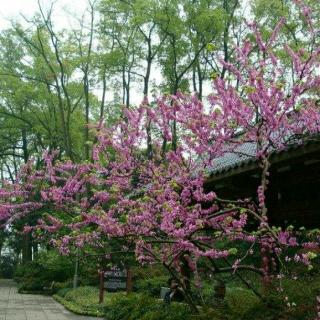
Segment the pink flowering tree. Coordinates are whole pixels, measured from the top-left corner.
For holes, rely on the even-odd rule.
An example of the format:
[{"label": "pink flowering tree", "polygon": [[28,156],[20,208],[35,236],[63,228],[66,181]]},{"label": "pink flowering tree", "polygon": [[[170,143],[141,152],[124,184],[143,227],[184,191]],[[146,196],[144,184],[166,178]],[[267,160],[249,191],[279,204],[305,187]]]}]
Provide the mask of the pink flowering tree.
[{"label": "pink flowering tree", "polygon": [[[320,84],[319,67],[320,48],[319,43],[319,30],[315,29],[311,9],[300,1],[295,1],[295,5],[300,12],[305,27],[305,31],[301,34],[310,45],[305,48],[292,49],[287,43],[281,41],[281,29],[286,23],[285,19],[281,19],[268,39],[264,39],[256,23],[248,24],[251,29],[255,42],[245,40],[240,48],[237,48],[238,56],[238,65],[221,62],[233,77],[231,83],[217,77],[214,81],[215,92],[210,98],[219,108],[228,112],[230,119],[230,125],[237,127],[242,134],[238,137],[231,137],[225,148],[230,152],[237,152],[238,145],[247,142],[256,144],[256,157],[260,164],[261,169],[260,184],[257,189],[258,201],[258,212],[263,221],[260,225],[259,230],[263,230],[268,224],[268,218],[266,202],[266,193],[269,181],[270,156],[276,151],[283,150],[293,143],[300,144],[309,139],[313,139],[318,136],[320,127],[319,99],[318,90]],[[273,262],[268,260],[268,256],[275,253],[278,258],[282,248],[271,236],[261,237],[261,250],[263,261],[263,266],[267,280],[271,265],[276,268],[274,257]],[[290,235],[290,231],[279,231],[278,236],[279,244],[293,246],[298,245],[295,237]],[[300,256],[296,255],[295,259],[309,265],[310,261],[305,254]],[[318,243],[309,243],[304,246],[317,247]],[[284,53],[286,57],[287,61],[283,59]]]},{"label": "pink flowering tree", "polygon": [[[139,108],[131,110],[125,109],[122,118],[111,127],[97,126],[97,142],[94,148],[91,163],[77,164],[70,162],[56,162],[54,154],[46,153],[44,157],[45,164],[42,170],[35,170],[30,164],[23,170],[16,184],[7,186],[0,193],[1,198],[0,219],[5,224],[37,210],[47,211],[35,226],[26,227],[26,231],[32,231],[58,248],[64,255],[90,247],[101,251],[106,255],[112,250],[111,243],[116,243],[121,251],[135,252],[137,260],[141,263],[161,263],[179,283],[189,304],[196,309],[190,290],[192,284],[200,285],[203,272],[199,272],[199,264],[214,276],[223,272],[238,275],[241,280],[257,294],[261,296],[241,275],[238,271],[245,270],[257,273],[268,282],[277,270],[291,259],[309,266],[313,256],[308,253],[299,253],[298,248],[314,249],[319,246],[318,234],[308,241],[302,240],[291,230],[282,230],[269,224],[266,200],[271,153],[277,150],[285,149],[294,137],[297,144],[320,133],[320,117],[316,94],[320,84],[319,72],[320,49],[316,42],[318,31],[313,28],[312,18],[307,8],[301,6],[302,15],[310,32],[311,50],[294,50],[284,43],[281,52],[281,29],[285,21],[281,20],[269,38],[264,40],[256,24],[250,24],[255,41],[244,40],[237,50],[238,59],[235,65],[221,61],[229,73],[229,77],[223,80],[217,76],[213,81],[213,91],[208,100],[208,104],[204,104],[195,97],[178,93],[174,96],[159,98],[153,107],[145,100]],[[245,142],[251,142],[257,145],[256,158],[261,167],[261,179],[257,190],[258,204],[251,199],[228,200],[222,199],[212,190],[207,190],[205,182],[209,172],[215,164],[215,159],[227,152],[237,152],[237,146]],[[279,57],[285,51],[293,66],[291,78],[287,75],[285,66]],[[247,262],[249,257],[256,252],[261,255],[262,263],[255,264]],[[236,248],[239,242],[245,243],[248,249],[240,254]],[[288,256],[287,248],[296,248],[295,257]],[[249,221],[254,221],[257,228],[253,230],[246,227]]]}]

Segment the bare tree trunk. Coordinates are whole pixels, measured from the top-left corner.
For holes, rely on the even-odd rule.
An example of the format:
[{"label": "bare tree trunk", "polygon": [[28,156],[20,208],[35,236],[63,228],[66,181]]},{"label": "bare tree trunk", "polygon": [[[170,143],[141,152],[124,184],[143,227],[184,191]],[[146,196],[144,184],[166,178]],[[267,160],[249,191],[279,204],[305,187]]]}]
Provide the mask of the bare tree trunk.
[{"label": "bare tree trunk", "polygon": [[106,70],[103,70],[102,81],[103,86],[102,91],[102,95],[100,107],[100,114],[99,118],[101,124],[102,123],[104,118],[105,112],[105,102],[107,85],[106,78]]},{"label": "bare tree trunk", "polygon": [[89,121],[90,123],[89,117],[90,111],[89,88],[89,72],[91,59],[92,47],[93,43],[94,25],[94,7],[93,3],[90,3],[91,10],[90,15],[91,13],[90,28],[90,33],[85,65],[83,69],[84,76],[83,80],[83,84],[85,100],[85,136],[84,134],[85,142],[85,160],[89,160],[90,156],[89,137]]}]

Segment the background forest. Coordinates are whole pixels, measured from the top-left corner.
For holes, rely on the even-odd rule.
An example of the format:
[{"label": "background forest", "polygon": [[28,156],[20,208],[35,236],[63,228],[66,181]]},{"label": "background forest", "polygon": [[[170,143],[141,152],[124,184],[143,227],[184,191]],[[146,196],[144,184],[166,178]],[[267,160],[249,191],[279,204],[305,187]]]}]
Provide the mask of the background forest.
[{"label": "background forest", "polygon": [[[234,0],[124,1],[103,0],[88,2],[88,10],[78,17],[65,13],[74,22],[71,29],[61,29],[53,20],[55,5],[40,7],[38,13],[31,19],[23,19],[19,22],[13,22],[11,27],[0,34],[0,119],[1,123],[0,138],[1,143],[0,158],[1,176],[14,181],[20,166],[31,158],[38,159],[39,165],[43,150],[59,150],[61,158],[68,158],[77,162],[90,159],[90,152],[94,137],[90,132],[90,125],[102,121],[110,123],[119,117],[123,106],[138,106],[145,96],[151,103],[156,95],[168,93],[174,94],[179,90],[185,93],[197,92],[199,98],[205,101],[210,92],[212,79],[216,77],[228,78],[228,72],[220,61],[234,62],[235,47],[242,39],[252,36],[245,19],[256,19],[267,38],[281,16],[288,18],[281,34],[292,48],[304,47],[303,27],[288,0],[260,0],[244,1]],[[319,1],[308,0],[315,13],[319,13]],[[292,66],[286,65],[289,71]]]}]

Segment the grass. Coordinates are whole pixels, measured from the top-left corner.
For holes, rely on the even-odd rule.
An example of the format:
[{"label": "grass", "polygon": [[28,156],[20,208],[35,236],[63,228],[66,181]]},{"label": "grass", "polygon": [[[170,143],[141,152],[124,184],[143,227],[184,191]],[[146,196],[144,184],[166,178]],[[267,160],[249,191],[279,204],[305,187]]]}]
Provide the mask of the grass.
[{"label": "grass", "polygon": [[85,308],[85,307],[73,302],[67,300],[57,294],[52,296],[54,297],[53,298],[67,309],[72,312],[76,314],[90,316],[95,316],[100,317],[104,316],[104,312],[98,309],[91,308],[89,309]]},{"label": "grass", "polygon": [[76,289],[71,289],[67,288],[59,290],[54,296],[55,300],[62,304],[69,310],[77,314],[84,315],[102,317],[100,316],[104,316],[104,312],[106,307],[110,302],[112,297],[116,295],[123,295],[123,293],[105,293],[104,298],[104,302],[101,304],[99,304],[99,289],[95,287],[89,286],[84,286]]}]

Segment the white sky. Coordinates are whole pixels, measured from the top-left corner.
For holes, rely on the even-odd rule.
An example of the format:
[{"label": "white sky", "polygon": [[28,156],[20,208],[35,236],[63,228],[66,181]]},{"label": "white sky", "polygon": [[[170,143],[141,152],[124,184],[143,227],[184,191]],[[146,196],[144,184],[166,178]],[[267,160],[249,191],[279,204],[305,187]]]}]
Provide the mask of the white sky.
[{"label": "white sky", "polygon": [[[38,9],[38,0],[0,0],[0,30],[10,27],[10,19],[17,19],[21,20],[21,13],[29,19]],[[81,16],[85,10],[87,6],[88,0],[56,0],[54,7],[54,20],[58,28],[68,27],[69,21],[68,14],[66,14],[65,9],[73,15]],[[52,1],[50,0],[39,0],[44,8],[48,7]]]}]

